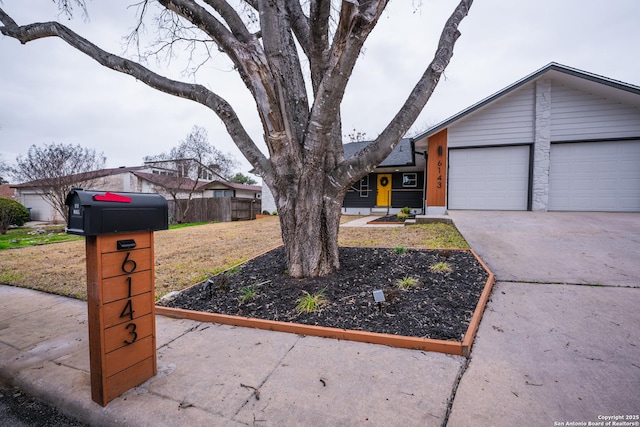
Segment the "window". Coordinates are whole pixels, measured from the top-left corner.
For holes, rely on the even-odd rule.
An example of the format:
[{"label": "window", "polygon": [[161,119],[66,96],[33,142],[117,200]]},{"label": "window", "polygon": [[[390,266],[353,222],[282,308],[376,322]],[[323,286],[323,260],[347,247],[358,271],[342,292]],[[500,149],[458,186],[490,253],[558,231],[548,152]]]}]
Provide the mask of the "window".
[{"label": "window", "polygon": [[402,183],[403,187],[417,187],[417,174],[415,173],[404,173]]},{"label": "window", "polygon": [[219,197],[233,197],[233,190],[214,190],[214,197],[218,198]]},{"label": "window", "polygon": [[207,169],[200,167],[198,173],[199,178],[204,180],[211,181],[213,180],[213,173]]},{"label": "window", "polygon": [[365,198],[369,196],[369,176],[367,175],[360,180],[360,188],[359,193],[360,191],[360,197]]}]

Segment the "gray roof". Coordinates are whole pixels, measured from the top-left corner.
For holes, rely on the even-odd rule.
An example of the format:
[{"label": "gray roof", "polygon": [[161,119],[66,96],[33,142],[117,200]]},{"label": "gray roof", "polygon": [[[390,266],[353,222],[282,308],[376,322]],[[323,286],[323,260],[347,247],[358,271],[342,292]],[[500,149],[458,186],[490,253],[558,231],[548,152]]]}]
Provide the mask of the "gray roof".
[{"label": "gray roof", "polygon": [[568,76],[580,79],[585,82],[589,82],[597,84],[624,92],[632,96],[640,95],[640,87],[627,83],[584,71],[557,63],[551,62],[542,68],[510,85],[494,94],[465,109],[430,128],[421,134],[414,137],[413,140],[418,140],[436,133],[452,124],[454,122],[481,108],[497,99],[534,80],[545,73],[554,72],[560,75]]},{"label": "gray roof", "polygon": [[[415,162],[413,146],[413,140],[410,138],[403,138],[398,144],[388,157],[378,166],[382,167],[409,166],[414,166]],[[348,158],[354,155],[372,143],[374,141],[360,141],[344,144],[343,146],[345,158]]]}]

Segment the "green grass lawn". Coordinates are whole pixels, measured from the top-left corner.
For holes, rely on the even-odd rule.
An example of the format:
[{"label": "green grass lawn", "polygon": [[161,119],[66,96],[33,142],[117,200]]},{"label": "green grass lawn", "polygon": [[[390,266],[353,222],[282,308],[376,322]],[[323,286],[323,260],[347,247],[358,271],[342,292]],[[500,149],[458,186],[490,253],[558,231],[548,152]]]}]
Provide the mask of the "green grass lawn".
[{"label": "green grass lawn", "polygon": [[66,234],[64,225],[58,225],[56,226],[30,227],[21,227],[8,230],[4,235],[0,234],[0,250],[41,245],[82,239],[82,237]]},{"label": "green grass lawn", "polygon": [[[81,239],[84,237],[74,235],[66,234],[64,225],[49,225],[51,226],[29,227],[21,227],[8,230],[7,234],[0,235],[0,250],[40,245],[77,240]],[[197,223],[190,223],[171,225],[169,229],[183,228],[207,224],[207,222],[199,222]]]}]

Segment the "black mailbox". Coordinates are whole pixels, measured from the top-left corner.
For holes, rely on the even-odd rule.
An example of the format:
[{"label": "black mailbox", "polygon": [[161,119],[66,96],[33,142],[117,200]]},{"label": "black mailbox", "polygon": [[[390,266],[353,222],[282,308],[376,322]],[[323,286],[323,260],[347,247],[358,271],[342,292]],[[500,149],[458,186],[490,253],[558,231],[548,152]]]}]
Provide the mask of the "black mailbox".
[{"label": "black mailbox", "polygon": [[65,204],[69,207],[69,215],[67,227],[67,233],[85,236],[93,236],[107,234],[130,232],[164,230],[168,229],[168,207],[166,199],[159,194],[145,193],[117,193],[74,189],[68,193]]}]

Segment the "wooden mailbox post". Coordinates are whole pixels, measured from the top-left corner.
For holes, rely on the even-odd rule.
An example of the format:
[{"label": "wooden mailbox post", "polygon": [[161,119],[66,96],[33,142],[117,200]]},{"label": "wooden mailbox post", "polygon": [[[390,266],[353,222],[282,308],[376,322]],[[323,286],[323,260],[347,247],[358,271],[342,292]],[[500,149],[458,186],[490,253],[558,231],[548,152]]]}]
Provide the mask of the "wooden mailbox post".
[{"label": "wooden mailbox post", "polygon": [[68,233],[86,235],[87,291],[89,334],[91,390],[93,400],[103,406],[124,392],[156,375],[157,371],[156,358],[154,268],[154,230],[168,228],[167,204],[163,197],[155,194],[127,193],[105,193],[77,190],[72,190],[66,198],[70,209]]}]

